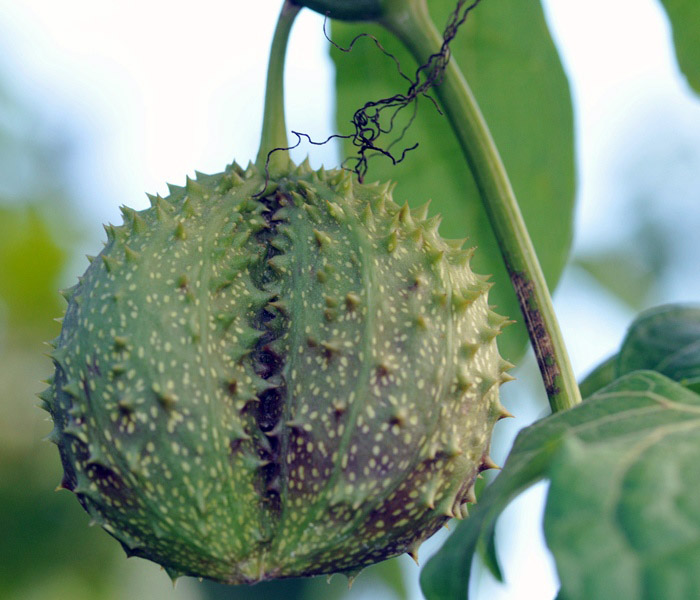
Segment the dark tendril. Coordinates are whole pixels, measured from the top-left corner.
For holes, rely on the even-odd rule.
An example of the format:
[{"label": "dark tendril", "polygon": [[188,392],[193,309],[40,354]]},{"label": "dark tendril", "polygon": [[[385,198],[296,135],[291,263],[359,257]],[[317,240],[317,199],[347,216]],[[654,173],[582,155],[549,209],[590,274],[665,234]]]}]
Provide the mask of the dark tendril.
[{"label": "dark tendril", "polygon": [[[331,39],[327,33],[328,14],[323,27],[324,37],[339,51],[349,54],[360,38],[370,38],[382,53],[393,60],[400,76],[410,84],[406,93],[374,101],[369,101],[356,111],[350,121],[354,127],[354,133],[346,135],[333,134],[322,142],[314,142],[308,134],[292,131],[298,140],[294,145],[287,148],[275,148],[268,153],[265,170],[266,174],[265,188],[255,196],[263,195],[269,181],[268,165],[270,157],[275,151],[290,150],[300,145],[303,136],[311,145],[322,145],[335,138],[351,140],[353,145],[357,148],[356,155],[343,160],[342,168],[355,172],[359,181],[363,181],[368,169],[368,159],[378,154],[385,156],[395,165],[403,161],[407,153],[417,148],[419,143],[404,148],[398,156],[391,149],[403,139],[417,114],[418,101],[420,97],[428,98],[440,115],[442,113],[435,99],[427,93],[432,87],[441,83],[444,72],[450,58],[450,44],[471,11],[479,5],[482,0],[458,0],[455,10],[451,13],[443,33],[443,40],[440,50],[430,56],[426,62],[417,68],[413,80],[402,71],[398,58],[383,47],[376,37],[367,33],[361,33],[354,38],[346,49]],[[413,104],[413,113],[399,135],[386,146],[380,145],[380,138],[392,131],[399,113]]]},{"label": "dark tendril", "polygon": [[310,144],[319,146],[324,145],[329,141],[336,138],[343,139],[349,139],[353,137],[352,135],[345,135],[335,134],[328,136],[323,142],[313,141],[307,133],[293,131],[291,132],[297,139],[296,143],[287,147],[277,147],[268,152],[265,164],[265,181],[264,186],[261,191],[253,195],[253,197],[258,197],[263,195],[266,190],[270,180],[269,169],[269,163],[271,155],[275,152],[280,151],[288,151],[297,148],[301,143],[304,137]]}]

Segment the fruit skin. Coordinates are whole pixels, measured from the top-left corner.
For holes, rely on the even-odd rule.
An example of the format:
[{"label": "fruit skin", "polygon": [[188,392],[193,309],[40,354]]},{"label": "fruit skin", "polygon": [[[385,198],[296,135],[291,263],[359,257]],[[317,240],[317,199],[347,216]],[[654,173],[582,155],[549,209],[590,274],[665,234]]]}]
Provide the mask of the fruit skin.
[{"label": "fruit skin", "polygon": [[450,517],[465,515],[477,473],[493,465],[487,454],[492,425],[507,413],[498,400],[498,388],[510,365],[498,355],[495,338],[506,321],[487,306],[488,281],[469,269],[471,251],[437,236],[438,218],[426,219],[427,207],[413,211],[392,202],[390,185],[359,185],[346,171],[314,171],[305,163],[265,185],[264,175],[251,165],[245,171],[234,163],[222,175],[199,175],[182,187],[171,186],[169,198],[151,197],[152,207],[140,212],[124,208],[124,225],[106,227],[108,242],[76,286],[65,292],[68,303],[61,334],[54,343],[55,374],[42,398],[56,425],[48,437],[58,445],[65,473],[60,487],[72,490],[92,518],[121,542],[127,553],[161,563],[174,578],[184,573],[238,585],[267,579],[338,572],[355,573],[364,566],[404,552],[412,553]]}]

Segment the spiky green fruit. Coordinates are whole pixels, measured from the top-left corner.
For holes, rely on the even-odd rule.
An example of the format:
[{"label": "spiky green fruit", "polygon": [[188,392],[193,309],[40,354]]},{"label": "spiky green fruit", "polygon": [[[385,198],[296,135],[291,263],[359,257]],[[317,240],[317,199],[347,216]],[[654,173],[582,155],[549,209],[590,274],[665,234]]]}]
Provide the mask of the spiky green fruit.
[{"label": "spiky green fruit", "polygon": [[107,227],[108,243],[77,285],[66,293],[69,303],[53,355],[56,371],[48,391],[41,395],[56,424],[50,438],[58,444],[65,473],[61,487],[72,490],[93,519],[120,541],[128,553],[164,564],[170,573],[202,576],[229,583],[250,583],[265,579],[339,572],[352,573],[369,564],[414,549],[452,516],[463,516],[478,472],[492,465],[487,453],[492,424],[506,413],[498,400],[498,385],[508,378],[494,339],[504,322],[487,305],[488,282],[469,268],[470,253],[438,237],[436,220],[426,220],[426,210],[411,211],[392,202],[390,186],[360,185],[343,171],[313,172],[306,164],[268,183],[264,195],[255,197],[266,183],[253,165],[244,171],[234,164],[222,174],[198,177],[140,212],[124,209],[124,225]]}]

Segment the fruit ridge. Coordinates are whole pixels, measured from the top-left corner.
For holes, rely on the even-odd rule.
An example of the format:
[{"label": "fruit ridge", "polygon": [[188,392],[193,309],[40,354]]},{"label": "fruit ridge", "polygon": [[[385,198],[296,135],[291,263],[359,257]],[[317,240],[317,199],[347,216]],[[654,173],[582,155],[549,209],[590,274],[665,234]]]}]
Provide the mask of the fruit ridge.
[{"label": "fruit ridge", "polygon": [[497,399],[510,365],[499,356],[495,339],[507,320],[492,311],[486,300],[490,283],[468,267],[472,250],[438,236],[439,218],[393,203],[390,184],[360,185],[345,171],[313,171],[306,162],[268,183],[253,164],[244,170],[234,163],[219,175],[198,175],[183,187],[171,186],[168,198],[151,197],[151,208],[139,212],[124,207],[124,225],[106,227],[108,242],[76,286],[65,292],[68,304],[60,336],[54,341],[55,374],[42,398],[55,423],[49,438],[58,445],[65,473],[60,487],[72,490],[95,521],[120,541],[128,553],[161,563],[172,576],[195,575],[235,584],[274,578],[341,572],[354,573],[364,566],[404,552],[412,553],[450,517],[464,517],[477,473],[493,466],[487,451],[493,423],[508,414]]}]

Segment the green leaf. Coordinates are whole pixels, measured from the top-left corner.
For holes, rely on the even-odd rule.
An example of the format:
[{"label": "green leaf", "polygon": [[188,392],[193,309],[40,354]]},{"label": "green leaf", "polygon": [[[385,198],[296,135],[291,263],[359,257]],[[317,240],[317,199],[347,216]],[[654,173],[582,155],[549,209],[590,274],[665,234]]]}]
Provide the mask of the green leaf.
[{"label": "green leaf", "polygon": [[[573,120],[568,84],[538,1],[502,0],[482,3],[472,12],[453,42],[452,49],[477,98],[503,158],[550,287],[556,284],[565,263],[571,239],[574,193]],[[398,182],[394,197],[417,207],[432,198],[432,210],[444,216],[440,232],[447,237],[469,237],[468,244],[479,246],[472,265],[479,272],[493,274],[496,284],[489,299],[501,313],[520,320],[519,307],[476,188],[448,122],[428,100],[421,99],[416,119],[394,150],[400,155],[401,149],[419,142],[419,147],[406,155],[406,160],[395,167],[384,156],[371,160],[367,181],[392,179]],[[369,39],[358,42],[351,53],[332,52],[337,74],[337,120],[340,132],[347,135],[352,114],[369,100],[377,100],[405,92],[408,84],[398,74],[394,62],[383,55]],[[339,45],[348,46],[355,34],[365,31],[378,35],[383,45],[399,58],[403,72],[412,74],[417,65],[409,55],[387,32],[376,28],[334,23],[332,37]],[[502,353],[514,362],[523,351],[527,337],[521,322],[498,337]],[[431,0],[429,5],[436,24],[443,24],[455,4],[454,0]],[[354,149],[348,141],[344,151],[351,157]],[[402,131],[403,121],[394,131]]]},{"label": "green leaf", "polygon": [[497,518],[513,498],[542,478],[549,463],[560,442],[549,430],[542,435],[537,431],[531,436],[523,435],[527,430],[523,430],[516,440],[514,446],[502,471],[490,486],[486,488],[468,519],[460,523],[438,552],[427,562],[420,575],[420,586],[427,600],[450,600],[467,598],[469,579],[473,557],[481,545],[488,547],[495,528]]},{"label": "green leaf", "polygon": [[[577,584],[581,580],[594,580],[611,570],[611,577],[624,575],[627,563],[644,560],[644,576],[656,581],[673,580],[673,585],[682,585],[681,571],[670,567],[660,554],[663,547],[686,566],[690,558],[681,555],[683,547],[694,553],[692,543],[700,544],[700,515],[694,495],[700,480],[700,397],[665,376],[653,371],[638,371],[620,378],[571,410],[554,414],[521,431],[501,473],[481,496],[469,519],[459,526],[421,573],[421,586],[427,600],[448,600],[467,597],[472,559],[480,544],[488,543],[498,517],[511,500],[538,480],[548,477],[552,480],[545,523],[548,542],[555,556],[564,588],[561,597],[570,600],[581,598],[636,598],[627,594],[629,583],[608,581],[609,590],[617,590],[617,595]],[[617,532],[609,521],[599,528],[599,521],[621,515],[627,519],[625,527],[634,527],[635,512],[646,510],[635,533],[634,546],[629,538],[622,551],[614,538]],[[625,485],[611,489],[605,479],[608,472],[627,475],[632,467],[649,482],[649,487],[637,488],[637,479],[625,479]],[[688,534],[673,542],[672,523],[682,521]],[[619,567],[607,553],[609,547],[620,553]],[[687,598],[700,596],[670,596],[650,594],[648,598]],[[581,535],[581,547],[569,551],[575,537]],[[664,452],[677,447],[680,461]],[[602,553],[606,556],[604,565],[597,559]],[[601,507],[592,499],[603,498]],[[605,536],[612,527],[610,542]]]},{"label": "green leaf", "polygon": [[387,586],[395,595],[397,599],[404,600],[408,599],[408,592],[406,584],[404,580],[402,568],[398,558],[394,558],[380,563],[369,569],[370,574]]},{"label": "green leaf", "polygon": [[618,376],[639,369],[648,369],[660,372],[696,392],[700,392],[700,306],[682,305],[667,305],[654,308],[641,314],[630,327],[620,350],[617,368]]},{"label": "green leaf", "polygon": [[44,318],[48,321],[61,313],[62,302],[56,290],[58,276],[65,260],[65,251],[54,240],[49,232],[49,228],[40,215],[38,209],[33,207],[0,207],[0,299],[0,307],[4,306],[8,310],[9,322],[15,325],[19,323],[26,325],[46,325],[37,321]]},{"label": "green leaf", "polygon": [[670,20],[673,32],[673,38],[679,67],[686,77],[690,85],[696,92],[700,93],[700,26],[700,4],[695,0],[661,0],[661,3],[665,8]]},{"label": "green leaf", "polygon": [[683,600],[700,597],[700,507],[697,501],[697,490],[700,485],[700,397],[656,372],[637,372],[620,379],[582,405],[588,411],[568,411],[586,417],[576,422],[548,472],[551,481],[544,521],[546,539],[554,555],[562,584],[561,597],[571,600],[595,598],[599,600],[658,598]]},{"label": "green leaf", "polygon": [[498,581],[503,582],[504,579],[496,548],[495,533],[495,529],[492,529],[487,539],[482,541],[479,546],[480,552],[479,554],[484,564]]},{"label": "green leaf", "polygon": [[645,299],[649,296],[657,282],[658,273],[640,252],[633,252],[628,248],[616,248],[577,258],[573,263],[580,267],[596,280],[599,284],[635,310],[641,310],[645,305]]},{"label": "green leaf", "polygon": [[630,326],[619,353],[609,358],[593,370],[580,384],[582,397],[586,398],[622,375],[638,370],[653,370],[661,373],[700,394],[700,306],[676,304],[656,307],[640,314]]},{"label": "green leaf", "polygon": [[608,358],[591,372],[585,378],[579,385],[582,398],[587,398],[602,388],[613,382],[618,376],[617,368],[618,358],[617,354]]},{"label": "green leaf", "polygon": [[[60,470],[53,446],[34,443],[30,452],[17,452],[2,439],[0,443],[0,529],[3,539],[0,549],[0,598],[37,597],[30,594],[24,595],[13,593],[20,590],[34,590],[53,574],[60,573],[67,579],[74,578],[92,591],[92,598],[112,598],[108,592],[114,568],[115,548],[106,535],[97,528],[89,528],[87,515],[81,510],[71,493],[52,493],[52,489],[61,479]],[[35,423],[34,429],[24,429],[25,436],[36,435],[38,428]],[[55,598],[73,598],[56,592]],[[18,399],[28,405],[27,398]]]}]

